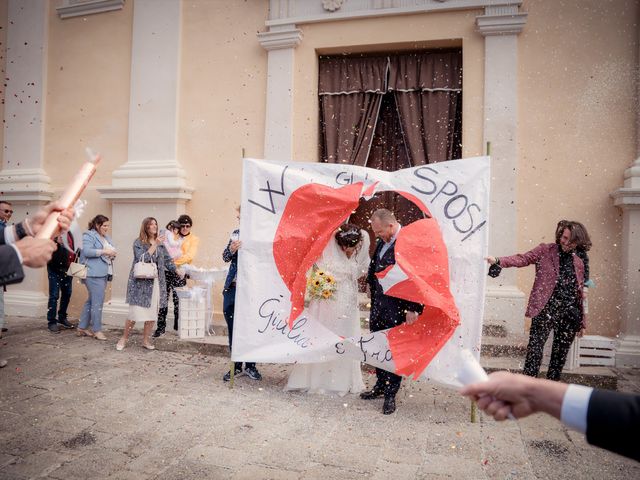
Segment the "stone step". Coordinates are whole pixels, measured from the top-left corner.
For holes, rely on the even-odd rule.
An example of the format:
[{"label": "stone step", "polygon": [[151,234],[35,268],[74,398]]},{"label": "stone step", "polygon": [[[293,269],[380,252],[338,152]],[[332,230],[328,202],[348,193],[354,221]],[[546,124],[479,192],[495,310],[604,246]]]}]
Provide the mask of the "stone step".
[{"label": "stone step", "polygon": [[228,336],[228,329],[227,324],[223,317],[220,317],[214,316],[213,324],[213,328],[215,332],[216,335]]},{"label": "stone step", "polygon": [[[154,344],[158,350],[182,353],[197,353],[205,355],[218,356],[229,356],[228,338],[225,329],[225,334],[211,335],[196,339],[179,339],[177,332],[171,331],[160,337],[154,339]],[[218,331],[214,321],[214,329]]]},{"label": "stone step", "polygon": [[[567,383],[571,383],[598,388],[602,388],[612,390],[617,390],[618,376],[611,368],[605,367],[589,367],[577,367],[571,371],[565,369],[561,376],[561,381]],[[516,373],[521,373],[524,361],[520,359],[507,357],[485,357],[481,356],[480,362],[483,367],[489,373],[497,371],[505,370]],[[543,365],[539,377],[546,378],[547,369]]]},{"label": "stone step", "polygon": [[502,337],[507,337],[508,333],[506,327],[502,325],[492,324],[483,324],[483,328],[482,330],[483,336]]},{"label": "stone step", "polygon": [[519,336],[502,337],[500,336],[491,336],[483,335],[481,347],[481,355],[487,357],[516,357],[523,358],[526,354],[526,349],[528,342],[528,337],[523,335]]}]

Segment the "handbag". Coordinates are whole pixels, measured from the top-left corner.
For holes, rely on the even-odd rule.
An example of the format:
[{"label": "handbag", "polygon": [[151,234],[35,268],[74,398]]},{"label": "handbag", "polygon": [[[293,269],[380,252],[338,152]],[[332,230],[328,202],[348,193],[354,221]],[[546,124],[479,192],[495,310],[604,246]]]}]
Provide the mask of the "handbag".
[{"label": "handbag", "polygon": [[140,257],[139,261],[134,264],[134,268],[133,272],[136,279],[153,279],[157,278],[157,265],[153,262],[145,262],[144,259],[145,253]]},{"label": "handbag", "polygon": [[88,269],[87,265],[82,263],[77,262],[78,258],[77,253],[73,262],[71,262],[66,273],[66,275],[74,277],[81,279],[86,279],[87,275]]},{"label": "handbag", "polygon": [[499,264],[493,264],[489,266],[488,274],[490,277],[495,278],[499,276],[501,272],[502,268]]}]

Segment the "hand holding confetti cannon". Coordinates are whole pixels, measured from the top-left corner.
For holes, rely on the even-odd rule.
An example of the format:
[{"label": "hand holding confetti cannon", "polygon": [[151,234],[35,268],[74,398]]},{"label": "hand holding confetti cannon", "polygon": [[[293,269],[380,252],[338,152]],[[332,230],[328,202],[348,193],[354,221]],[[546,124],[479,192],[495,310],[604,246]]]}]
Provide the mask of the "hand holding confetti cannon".
[{"label": "hand holding confetti cannon", "polygon": [[96,171],[96,167],[101,158],[99,154],[94,154],[88,147],[86,150],[89,160],[84,163],[60,198],[55,204],[57,208],[50,212],[41,228],[37,230],[36,237],[42,239],[48,239],[53,238],[59,234],[60,228],[58,221],[62,210],[66,210],[71,209],[83,192]]}]

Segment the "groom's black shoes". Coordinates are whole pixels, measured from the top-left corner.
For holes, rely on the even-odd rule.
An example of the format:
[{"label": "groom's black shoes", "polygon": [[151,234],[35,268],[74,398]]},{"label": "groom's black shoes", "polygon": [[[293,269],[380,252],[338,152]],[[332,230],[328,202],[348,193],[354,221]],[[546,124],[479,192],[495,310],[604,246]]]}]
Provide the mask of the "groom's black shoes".
[{"label": "groom's black shoes", "polygon": [[365,400],[369,400],[377,398],[382,396],[384,391],[377,389],[375,387],[369,391],[364,392],[360,394],[360,398]]},{"label": "groom's black shoes", "polygon": [[385,396],[385,398],[383,408],[383,413],[384,415],[388,415],[394,413],[396,409],[395,396]]}]

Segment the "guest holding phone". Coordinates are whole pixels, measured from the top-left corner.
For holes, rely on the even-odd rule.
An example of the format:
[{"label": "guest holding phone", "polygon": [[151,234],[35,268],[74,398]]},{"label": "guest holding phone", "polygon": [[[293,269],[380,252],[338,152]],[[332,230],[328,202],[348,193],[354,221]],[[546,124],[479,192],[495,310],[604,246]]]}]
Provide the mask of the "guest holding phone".
[{"label": "guest holding phone", "polygon": [[[166,306],[167,302],[166,277],[165,273],[169,271],[178,276],[183,276],[180,272],[176,272],[176,268],[174,263],[163,245],[164,237],[158,234],[158,227],[157,220],[152,217],[147,217],[142,222],[139,235],[133,243],[133,260],[127,286],[126,300],[129,305],[129,311],[122,337],[115,347],[119,352],[125,348],[131,330],[135,325],[136,321],[144,322],[142,346],[150,351],[156,349],[150,339],[153,328],[158,316],[159,307]],[[154,264],[156,273],[155,278],[136,278],[134,272],[136,263],[142,261]]]}]

